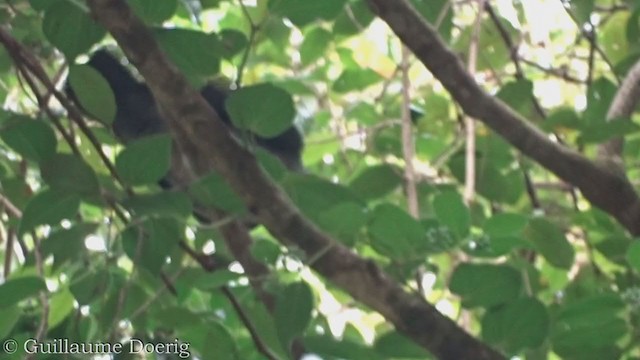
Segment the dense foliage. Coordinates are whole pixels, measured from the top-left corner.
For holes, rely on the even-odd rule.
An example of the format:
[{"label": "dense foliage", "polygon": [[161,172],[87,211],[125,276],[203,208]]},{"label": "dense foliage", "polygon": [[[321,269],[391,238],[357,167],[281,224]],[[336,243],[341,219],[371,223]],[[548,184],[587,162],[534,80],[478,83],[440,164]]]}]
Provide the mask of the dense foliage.
[{"label": "dense foliage", "polygon": [[[130,0],[126,1],[147,25],[167,56],[196,88],[213,81],[239,88],[225,104],[236,126],[269,137],[294,124],[305,134],[304,174],[287,172],[269,153],[256,149],[259,163],[309,220],[334,239],[377,266],[409,293],[418,294],[466,331],[505,355],[529,359],[631,359],[640,357],[640,247],[634,231],[588,201],[572,183],[560,179],[484,125],[467,118],[462,108],[437,79],[448,74],[431,73],[411,55],[365,0]],[[123,54],[105,28],[94,21],[87,4],[78,0],[7,0],[0,5],[0,130],[0,253],[4,267],[0,287],[0,339],[15,339],[20,349],[12,355],[0,352],[0,359],[23,359],[26,339],[128,344],[131,338],[152,344],[189,343],[190,354],[197,359],[286,359],[310,352],[324,359],[425,359],[434,356],[411,340],[413,334],[395,330],[392,321],[349,297],[357,283],[338,286],[312,270],[324,250],[312,256],[259,226],[251,230],[252,243],[243,243],[262,271],[249,272],[221,228],[234,219],[246,219],[252,212],[221,175],[214,173],[185,188],[166,191],[157,184],[173,166],[170,134],[144,138],[123,146],[109,128],[116,114],[114,95],[101,77],[84,63],[94,49],[105,46]],[[623,164],[630,183],[637,186],[640,139],[636,115],[611,117],[611,103],[628,71],[640,57],[640,1],[485,1],[411,0],[412,5],[469,67],[479,84],[555,142],[595,160],[605,143],[624,137],[624,149],[614,164]],[[68,78],[88,116],[83,119],[73,114],[62,90]],[[203,206],[222,210],[228,215],[214,224],[199,222],[192,214]],[[254,149],[251,138],[240,133],[236,140]],[[437,338],[439,329],[423,329],[428,337]]]}]

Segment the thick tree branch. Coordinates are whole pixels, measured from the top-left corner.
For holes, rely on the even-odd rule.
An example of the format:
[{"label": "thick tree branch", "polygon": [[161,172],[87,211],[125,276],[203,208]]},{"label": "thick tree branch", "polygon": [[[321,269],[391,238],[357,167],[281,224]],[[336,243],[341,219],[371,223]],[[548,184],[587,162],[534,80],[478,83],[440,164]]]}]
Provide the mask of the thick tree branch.
[{"label": "thick tree branch", "polygon": [[612,215],[632,234],[640,236],[640,199],[628,180],[615,164],[606,161],[593,162],[576,152],[550,140],[548,136],[532,125],[502,102],[485,92],[475,81],[455,54],[447,48],[436,32],[412,7],[407,0],[367,0],[373,11],[388,24],[395,33],[414,53],[451,94],[468,115],[480,120],[504,138],[523,153],[551,171],[564,180],[576,186],[591,203]]},{"label": "thick tree branch", "polygon": [[441,359],[504,359],[501,355],[469,335],[417,295],[408,293],[386,275],[374,264],[357,256],[347,248],[335,242],[304,217],[290,201],[284,192],[265,175],[252,156],[230,137],[227,129],[217,115],[161,52],[148,29],[132,13],[123,0],[87,0],[93,16],[110,31],[128,58],[140,71],[169,120],[171,132],[183,155],[191,167],[190,181],[214,169],[223,176],[273,235],[287,245],[294,245],[304,250],[310,258],[316,258],[312,267],[329,280],[346,291],[357,300],[379,312],[401,332],[408,336]]},{"label": "thick tree branch", "polygon": [[[613,121],[619,119],[629,119],[640,100],[640,60],[634,64],[634,65],[628,72],[620,85],[616,94],[607,112],[607,121]],[[598,149],[598,156],[604,160],[609,160],[623,166],[622,156],[623,146],[623,137],[616,137],[602,144]]]}]

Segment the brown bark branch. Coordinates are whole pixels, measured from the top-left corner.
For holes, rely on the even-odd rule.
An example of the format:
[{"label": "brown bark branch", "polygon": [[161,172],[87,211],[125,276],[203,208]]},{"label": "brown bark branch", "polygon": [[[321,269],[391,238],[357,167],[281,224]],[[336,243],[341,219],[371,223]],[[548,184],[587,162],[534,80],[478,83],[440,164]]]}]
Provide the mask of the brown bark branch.
[{"label": "brown bark branch", "polygon": [[493,98],[478,85],[455,54],[449,50],[433,28],[412,7],[406,0],[367,0],[372,10],[389,25],[396,34],[452,95],[467,114],[483,122],[524,154],[556,174],[560,178],[576,186],[591,203],[613,216],[632,234],[640,235],[640,199],[625,175],[609,162],[597,162],[591,161],[580,154],[553,141],[544,133],[535,127],[498,99]]},{"label": "brown bark branch", "polygon": [[173,136],[183,153],[183,159],[188,159],[192,172],[188,174],[191,181],[214,169],[224,177],[269,231],[286,245],[294,245],[304,250],[309,258],[316,258],[312,267],[329,280],[346,291],[357,300],[379,312],[400,331],[437,356],[442,359],[505,359],[502,355],[472,337],[419,296],[408,293],[370,261],[364,260],[322,232],[299,212],[283,191],[267,178],[252,156],[233,139],[217,114],[164,56],[148,29],[136,18],[123,0],[87,0],[92,14],[114,37],[128,58],[138,69],[147,82],[160,106],[166,113]]}]

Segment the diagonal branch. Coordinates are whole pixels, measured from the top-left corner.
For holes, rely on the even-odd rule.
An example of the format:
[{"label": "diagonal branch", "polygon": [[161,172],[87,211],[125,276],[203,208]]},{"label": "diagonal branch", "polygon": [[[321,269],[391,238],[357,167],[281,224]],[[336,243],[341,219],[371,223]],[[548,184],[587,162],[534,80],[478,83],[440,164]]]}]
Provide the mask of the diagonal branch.
[{"label": "diagonal branch", "polygon": [[427,23],[412,7],[407,0],[368,0],[371,9],[390,26],[395,33],[451,94],[467,114],[483,122],[524,154],[556,174],[560,178],[576,186],[590,202],[616,218],[631,234],[640,235],[640,200],[632,185],[616,165],[608,161],[595,162],[591,161],[580,154],[553,141],[544,133],[528,122],[502,102],[494,98],[482,89],[465,69],[458,57],[446,46],[432,26]]},{"label": "diagonal branch", "polygon": [[192,173],[186,174],[190,181],[214,169],[223,176],[269,231],[286,245],[294,245],[304,250],[309,258],[315,258],[312,267],[329,280],[346,291],[357,300],[379,312],[399,330],[441,359],[505,359],[502,355],[472,337],[416,294],[410,294],[377,267],[374,263],[361,258],[322,232],[299,212],[283,191],[265,175],[251,154],[242,148],[231,136],[217,114],[166,58],[154,40],[150,32],[132,12],[123,0],[87,0],[93,16],[110,31],[128,58],[137,68],[149,86],[168,119],[171,132],[182,154],[181,159],[187,159]]}]

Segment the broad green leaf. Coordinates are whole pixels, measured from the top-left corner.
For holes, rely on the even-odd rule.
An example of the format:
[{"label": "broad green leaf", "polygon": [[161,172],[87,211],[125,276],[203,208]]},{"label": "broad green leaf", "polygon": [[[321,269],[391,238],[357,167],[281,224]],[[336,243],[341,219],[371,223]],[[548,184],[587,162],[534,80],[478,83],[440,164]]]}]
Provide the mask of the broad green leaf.
[{"label": "broad green leaf", "polygon": [[377,123],[381,120],[382,115],[377,112],[374,105],[366,102],[360,102],[346,112],[347,118],[352,119],[363,125],[372,125]]},{"label": "broad green leaf", "polygon": [[246,48],[248,44],[248,40],[244,33],[233,29],[226,29],[220,32],[220,36],[222,48],[222,56],[226,59],[232,59],[236,55],[242,52]]},{"label": "broad green leaf", "polygon": [[0,285],[0,309],[4,309],[17,304],[21,301],[37,295],[41,291],[46,291],[47,289],[45,283],[41,278],[35,277],[20,277],[22,278],[10,279]]},{"label": "broad green leaf", "polygon": [[347,69],[337,78],[333,84],[332,89],[339,93],[345,93],[353,91],[361,91],[370,86],[377,83],[383,79],[381,75],[371,69]]},{"label": "broad green leaf", "polygon": [[88,271],[90,272],[83,271],[76,275],[72,280],[69,289],[76,301],[81,305],[89,305],[93,300],[102,296],[106,290],[109,283],[109,274],[104,271]]},{"label": "broad green leaf", "polygon": [[162,22],[171,18],[177,9],[178,1],[176,0],[128,0],[128,3],[134,11],[137,16],[138,16],[147,23],[152,24],[162,23]]},{"label": "broad green leaf", "polygon": [[220,287],[228,285],[232,281],[236,281],[243,276],[242,275],[232,271],[224,269],[219,269],[214,272],[205,274],[201,276],[195,281],[193,283],[193,287],[202,290],[207,291],[211,291],[213,290],[218,291]]},{"label": "broad green leaf", "polygon": [[371,216],[371,221],[369,225],[368,230],[372,238],[372,246],[380,253],[394,257],[401,258],[420,255],[414,252],[416,248],[424,246],[425,231],[419,222],[411,217],[407,212],[392,204],[381,204],[375,208]]},{"label": "broad green leaf", "polygon": [[613,235],[607,237],[600,241],[594,244],[595,249],[596,249],[609,260],[624,266],[630,264],[633,266],[635,260],[638,265],[637,269],[640,269],[640,252],[639,256],[629,255],[634,251],[630,249],[637,243],[635,241],[624,235]]},{"label": "broad green leaf", "polygon": [[247,213],[247,210],[242,200],[221,176],[215,173],[211,173],[192,184],[189,188],[188,193],[200,204],[211,206],[221,209],[228,213],[239,215]]},{"label": "broad green leaf", "polygon": [[109,84],[103,76],[95,69],[88,65],[72,65],[69,69],[69,75],[68,80],[73,90],[75,96],[82,106],[84,110],[106,124],[112,124],[116,115],[116,103],[114,94]]},{"label": "broad green leaf", "polygon": [[584,112],[583,126],[588,125],[592,126],[605,123],[607,117],[606,116],[610,105],[617,90],[617,86],[609,79],[602,77],[595,80],[589,88],[587,92],[587,107]]},{"label": "broad green leaf", "polygon": [[573,0],[568,3],[577,23],[578,26],[581,26],[585,23],[590,20],[591,13],[594,11],[595,0]]},{"label": "broad green leaf", "polygon": [[127,255],[134,263],[142,266],[153,273],[157,273],[164,265],[168,257],[176,247],[183,236],[183,227],[174,218],[152,218],[137,226],[132,226],[128,228],[121,234],[122,238],[122,245]]},{"label": "broad green leaf", "polygon": [[[178,332],[180,340],[190,344],[189,350],[194,349],[200,354],[200,358],[204,360],[233,360],[240,359],[236,343],[229,330],[222,324],[216,321],[204,319],[194,325]],[[249,319],[253,322],[253,319]]]},{"label": "broad green leaf", "polygon": [[367,222],[367,217],[363,208],[361,205],[351,202],[341,202],[323,212],[319,216],[318,221],[321,227],[342,241],[348,244],[352,244],[355,237],[358,232]]},{"label": "broad green leaf", "polygon": [[357,343],[353,341],[345,340],[338,340],[328,335],[312,335],[304,337],[303,342],[306,350],[317,354],[321,354],[325,357],[333,359],[357,359],[378,360],[387,359],[387,358],[379,354],[371,348],[361,343]]},{"label": "broad green leaf", "polygon": [[170,59],[187,77],[194,84],[199,86],[203,84],[206,79],[218,74],[220,67],[220,58],[222,50],[222,45],[215,34],[209,34],[199,31],[188,29],[172,28],[174,29],[159,29],[155,31],[156,38],[162,48]]},{"label": "broad green leaf", "polygon": [[495,237],[514,236],[519,236],[522,232],[527,224],[528,220],[526,217],[520,214],[512,213],[498,213],[487,220],[484,225],[484,230],[487,235]]},{"label": "broad green leaf", "polygon": [[503,85],[498,92],[496,96],[503,101],[513,109],[517,111],[524,116],[529,116],[534,96],[533,91],[533,84],[530,80],[524,79],[509,82]]},{"label": "broad green leaf", "polygon": [[375,350],[386,358],[389,359],[428,359],[432,356],[427,351],[396,331],[388,331],[388,332],[376,338],[374,346]]},{"label": "broad green leaf", "polygon": [[302,27],[318,19],[330,20],[334,19],[341,11],[344,7],[346,0],[326,0],[318,1],[296,0],[274,0],[269,3],[271,11],[277,15],[289,18],[294,25]]},{"label": "broad green leaf", "polygon": [[106,33],[105,29],[92,20],[88,13],[84,9],[80,8],[80,3],[64,0],[66,1],[58,1],[46,8],[42,26],[43,31],[48,40],[62,52],[70,62],[78,55],[87,51],[95,44],[103,38]]},{"label": "broad green leaf", "polygon": [[278,295],[274,314],[276,326],[280,340],[285,347],[289,348],[290,342],[296,337],[303,334],[310,323],[314,306],[314,299],[312,291],[308,284],[304,282],[298,282],[287,285]]},{"label": "broad green leaf", "polygon": [[54,263],[57,267],[68,260],[78,260],[82,257],[86,250],[85,245],[85,238],[97,230],[97,224],[85,223],[76,223],[73,227],[66,229],[61,229],[50,233],[48,237],[43,240],[41,250],[44,256],[54,255]]},{"label": "broad green leaf", "polygon": [[123,180],[131,185],[145,185],[155,183],[164,177],[170,169],[171,161],[171,138],[165,134],[146,137],[131,143],[117,156],[115,164],[116,169]]},{"label": "broad green leaf", "polygon": [[614,121],[603,123],[599,123],[588,125],[583,128],[577,141],[580,144],[595,144],[600,143],[615,137],[624,137],[624,136],[636,133],[640,130],[640,126],[637,124],[632,122],[627,119],[613,119]]},{"label": "broad green leaf", "polygon": [[441,37],[448,42],[451,36],[451,31],[453,27],[453,10],[448,0],[410,0],[412,4],[416,9],[432,26],[436,27]]},{"label": "broad green leaf", "polygon": [[640,242],[636,241],[631,244],[632,245],[628,247],[628,249],[626,253],[626,259],[629,264],[638,271],[640,271]]},{"label": "broad green leaf", "polygon": [[163,217],[169,217],[186,218],[190,216],[193,210],[193,207],[190,199],[185,193],[172,191],[170,192],[165,192],[167,191],[153,194],[144,194],[138,195],[129,199],[124,202],[124,206],[130,209],[136,217],[144,217],[148,216]]},{"label": "broad green leaf", "polygon": [[75,194],[68,193],[52,190],[44,190],[33,197],[27,204],[22,217],[20,225],[20,234],[23,234],[37,226],[46,224],[51,225],[55,225],[65,219],[71,219],[77,212],[80,202],[80,198]]},{"label": "broad green leaf", "polygon": [[462,197],[456,192],[449,191],[436,195],[433,201],[433,205],[435,213],[439,221],[451,229],[459,238],[463,238],[468,235],[470,226],[470,216],[469,211],[463,201]]},{"label": "broad green leaf", "polygon": [[49,329],[53,329],[59,324],[68,316],[73,312],[74,308],[74,298],[72,294],[68,290],[64,289],[55,293],[49,300],[49,311],[47,324]]},{"label": "broad green leaf", "polygon": [[204,320],[202,316],[191,311],[184,307],[172,306],[170,307],[161,309],[154,313],[154,318],[163,326],[170,329],[174,329],[178,330],[183,329],[188,329],[200,325]]},{"label": "broad green leaf", "polygon": [[300,47],[300,51],[301,61],[304,66],[307,66],[324,56],[326,50],[333,39],[331,33],[321,27],[316,27],[307,32]]},{"label": "broad green leaf", "polygon": [[530,220],[524,231],[525,238],[531,242],[545,259],[554,266],[563,269],[569,269],[573,264],[575,253],[573,248],[567,240],[563,232],[555,225],[546,219],[540,218],[535,218]]},{"label": "broad green leaf", "polygon": [[368,27],[375,18],[375,17],[365,0],[355,0],[357,1],[348,2],[346,6],[349,7],[349,10],[341,12],[335,20],[333,28],[333,34],[338,35],[355,35]]},{"label": "broad green leaf", "polygon": [[361,203],[355,195],[347,188],[338,184],[332,183],[324,179],[310,175],[291,174],[284,181],[284,187],[291,198],[298,207],[302,210],[304,214],[315,220],[321,217],[323,213],[334,207],[336,204],[344,202]]},{"label": "broad green leaf", "polygon": [[349,186],[355,194],[367,200],[379,198],[384,196],[396,189],[402,184],[402,177],[400,174],[400,169],[387,164],[381,164],[365,168],[350,182]]},{"label": "broad green leaf", "polygon": [[575,303],[568,304],[560,310],[553,328],[551,341],[554,351],[564,358],[596,359],[603,354],[610,354],[620,339],[628,334],[628,327],[622,316],[625,307],[619,296],[613,294],[591,295]]},{"label": "broad green leaf", "polygon": [[469,307],[481,306],[488,308],[498,305],[504,304],[512,301],[520,295],[522,288],[522,275],[515,269],[506,265],[474,264],[467,263],[463,263],[454,270],[449,287],[452,292],[462,297],[463,305]]},{"label": "broad green leaf", "polygon": [[539,300],[532,298],[522,298],[495,309],[489,310],[482,319],[482,336],[489,342],[500,347],[510,354],[515,354],[524,349],[529,348],[534,348],[540,346],[547,337],[549,332],[550,321],[549,316],[545,307]]},{"label": "broad green leaf", "polygon": [[37,162],[41,162],[47,159],[55,153],[57,142],[54,131],[48,124],[43,121],[32,120],[26,117],[19,116],[15,117],[0,130],[0,138],[10,147],[26,159]]},{"label": "broad green leaf", "polygon": [[22,314],[20,307],[14,305],[0,308],[0,338],[4,339],[7,338],[11,331],[18,322]]},{"label": "broad green leaf", "polygon": [[97,177],[93,169],[78,156],[67,154],[56,154],[46,161],[41,163],[40,169],[43,180],[54,190],[58,190],[62,192],[73,193],[80,195],[95,195],[99,194],[99,186]]},{"label": "broad green leaf", "polygon": [[234,124],[241,129],[248,130],[257,135],[268,138],[277,136],[290,127],[293,123],[295,113],[295,109],[293,101],[291,97],[286,91],[271,84],[266,83],[245,87],[237,90],[230,94],[225,103],[226,108]]},{"label": "broad green leaf", "polygon": [[545,131],[550,132],[558,132],[563,133],[565,129],[569,129],[576,130],[582,128],[583,125],[580,118],[577,113],[573,109],[569,108],[561,108],[552,112],[544,121],[541,126]]}]

